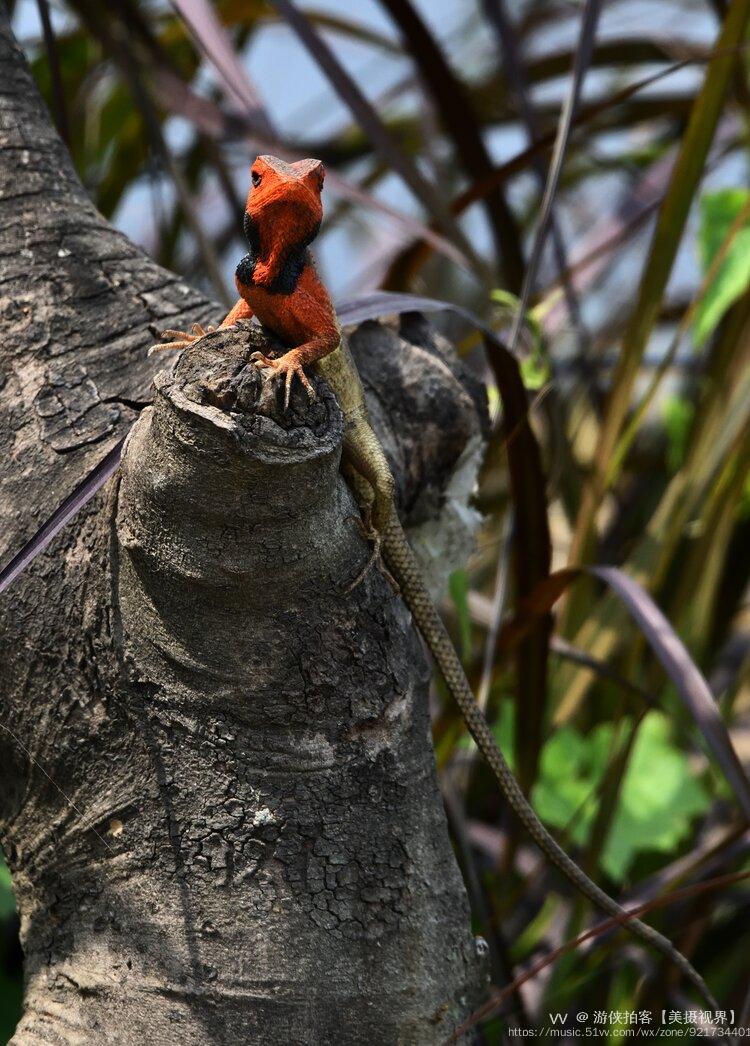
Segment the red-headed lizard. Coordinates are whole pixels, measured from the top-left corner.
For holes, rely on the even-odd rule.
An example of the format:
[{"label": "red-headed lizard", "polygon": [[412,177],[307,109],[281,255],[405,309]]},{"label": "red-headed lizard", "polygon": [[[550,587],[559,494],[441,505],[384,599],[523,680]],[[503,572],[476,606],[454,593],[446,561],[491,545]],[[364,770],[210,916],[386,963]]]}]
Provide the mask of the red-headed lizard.
[{"label": "red-headed lizard", "polygon": [[[316,271],[307,248],[318,232],[322,216],[321,194],[324,177],[323,163],[311,159],[289,164],[270,156],[259,156],[251,168],[251,183],[243,225],[250,249],[236,269],[236,285],[241,297],[220,326],[224,327],[254,317],[289,349],[276,360],[255,352],[252,357],[258,366],[270,369],[285,382],[285,401],[288,405],[291,384],[296,375],[311,396],[315,394],[304,369],[308,366],[325,378],[335,394],[345,419],[342,467],[359,504],[367,530],[395,580],[465,720],[471,735],[494,773],[506,799],[538,847],[583,895],[606,914],[623,919],[624,926],[675,964],[699,992],[712,1010],[718,1007],[702,978],[670,941],[646,924],[632,917],[588,877],[549,834],[526,799],[494,739],[484,715],[476,701],[455,650],[422,579],[420,568],[403,532],[394,505],[394,481],[383,450],[371,426],[358,372],[342,334],[331,300]],[[184,348],[206,332],[197,326],[192,334],[176,331],[163,332],[174,340],[153,348],[168,349]]]}]

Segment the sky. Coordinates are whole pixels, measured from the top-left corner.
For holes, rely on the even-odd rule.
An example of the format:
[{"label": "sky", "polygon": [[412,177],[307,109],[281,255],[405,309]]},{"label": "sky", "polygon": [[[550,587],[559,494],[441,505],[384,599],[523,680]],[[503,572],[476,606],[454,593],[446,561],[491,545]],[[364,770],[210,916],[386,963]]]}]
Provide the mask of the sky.
[{"label": "sky", "polygon": [[[295,139],[311,141],[350,123],[349,113],[286,24],[269,20],[252,38],[242,59],[277,125]],[[324,277],[336,296],[371,287],[378,274],[377,260],[395,243],[398,231],[389,220],[371,209],[357,208],[355,215],[317,240],[316,252]],[[413,0],[459,73],[467,79],[477,78],[496,59],[494,39],[480,16],[476,0]],[[592,158],[604,170],[596,190],[589,179],[580,194],[570,193],[558,215],[569,241],[574,243],[622,191],[627,172],[607,174],[604,169],[607,153],[622,148],[621,140],[600,136],[592,146]],[[402,81],[411,68],[407,57],[388,54],[335,33],[327,36],[339,59],[371,100],[377,100]],[[662,0],[616,0],[606,5],[598,38],[640,34],[645,21],[652,37],[673,38],[676,4]],[[127,193],[114,217],[115,224],[148,250],[152,238],[152,211],[145,177]],[[378,0],[315,0],[314,9],[345,17],[398,42],[398,33]],[[612,294],[622,297],[632,294],[638,270],[632,255],[624,251],[622,261],[600,293],[585,303],[595,327],[612,303]],[[681,5],[690,14],[679,23],[680,37],[705,42],[712,40],[716,25],[710,4],[695,0]],[[420,208],[399,178],[394,173],[382,179],[374,192],[390,205],[418,217]],[[485,135],[490,152],[499,163],[526,145],[521,127],[505,127]],[[698,273],[694,245],[687,237],[672,279],[675,287],[694,285]],[[539,185],[526,175],[511,184],[508,195],[519,211],[534,210]],[[15,28],[21,39],[39,37],[36,0],[20,0]],[[239,196],[245,196],[251,154],[237,143],[227,150]],[[489,238],[481,207],[474,207],[465,220],[468,236],[479,251],[488,248]],[[199,210],[208,223],[228,218],[221,195],[208,185]],[[742,184],[747,171],[727,164],[707,180],[709,185]],[[167,122],[167,138],[178,153],[190,137],[190,127],[178,118]],[[595,69],[586,78],[584,98],[614,89]],[[236,240],[223,261],[225,281],[230,288],[242,245]],[[561,77],[537,92],[536,100],[560,100],[567,82]],[[575,19],[552,29],[557,46],[570,42],[576,31]],[[694,68],[679,74],[684,86],[698,81],[703,71]],[[548,48],[549,36],[538,35],[528,50]],[[212,71],[204,66],[201,76],[203,88],[213,83]],[[509,0],[508,11],[517,14],[520,3]],[[397,92],[390,106],[397,106],[401,100]],[[330,208],[333,201],[329,192],[325,204]],[[165,181],[163,192],[172,191]]]}]

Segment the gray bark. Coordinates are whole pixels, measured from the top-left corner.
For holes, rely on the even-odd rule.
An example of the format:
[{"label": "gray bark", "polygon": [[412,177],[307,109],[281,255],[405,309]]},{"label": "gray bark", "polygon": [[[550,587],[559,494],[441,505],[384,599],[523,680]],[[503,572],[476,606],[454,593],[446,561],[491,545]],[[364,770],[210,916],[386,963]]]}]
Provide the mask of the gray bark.
[{"label": "gray bark", "polygon": [[[370,553],[351,518],[357,512],[339,472],[342,416],[322,381],[312,403],[298,389],[289,412],[246,359],[266,336],[251,326],[210,336],[157,379],[153,405],[143,409],[128,441],[121,472],[0,600],[0,827],[22,919],[27,997],[17,1043],[438,1043],[477,1002],[483,990],[483,949],[470,934],[468,906],[449,843],[435,775],[427,712],[428,670],[406,608],[377,570],[350,592],[347,587]],[[4,18],[0,15],[0,558],[4,562],[128,427],[149,400],[153,367],[144,354],[156,328],[217,319],[212,303],[143,256],[91,208],[50,125]],[[440,518],[455,470],[479,444],[484,412],[480,392],[423,320],[411,316],[397,330],[369,323],[352,335],[380,434],[395,468],[405,514],[423,526]]]}]

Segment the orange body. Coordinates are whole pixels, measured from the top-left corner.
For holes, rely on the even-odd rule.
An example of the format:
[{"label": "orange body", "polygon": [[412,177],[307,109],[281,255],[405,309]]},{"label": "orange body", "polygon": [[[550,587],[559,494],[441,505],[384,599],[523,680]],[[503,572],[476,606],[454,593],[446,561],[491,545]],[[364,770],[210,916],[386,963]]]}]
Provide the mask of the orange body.
[{"label": "orange body", "polygon": [[331,300],[315,269],[308,247],[318,231],[322,215],[321,193],[324,173],[320,160],[306,160],[288,164],[274,157],[260,156],[251,167],[252,184],[246,202],[245,231],[251,249],[236,269],[236,284],[241,298],[222,323],[223,327],[254,316],[290,350],[277,360],[263,360],[286,377],[288,387],[295,372],[308,385],[300,369],[317,361],[335,349],[340,342],[340,331]]}]

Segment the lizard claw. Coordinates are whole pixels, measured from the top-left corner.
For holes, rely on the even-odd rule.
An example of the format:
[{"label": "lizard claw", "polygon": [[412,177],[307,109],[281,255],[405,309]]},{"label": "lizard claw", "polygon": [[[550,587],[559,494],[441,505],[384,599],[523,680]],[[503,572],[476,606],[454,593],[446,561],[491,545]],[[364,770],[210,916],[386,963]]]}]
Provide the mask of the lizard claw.
[{"label": "lizard claw", "polygon": [[196,322],[192,326],[192,333],[178,330],[168,329],[163,331],[161,337],[172,339],[164,343],[158,343],[151,346],[148,351],[149,356],[161,351],[172,351],[184,348],[193,344],[208,334],[215,331],[216,327],[212,325],[204,328],[202,324]]},{"label": "lizard claw", "polygon": [[313,400],[316,396],[315,391],[304,370],[297,353],[292,349],[277,359],[273,359],[258,351],[251,354],[250,359],[259,368],[267,368],[273,371],[275,375],[283,376],[285,387],[284,408],[288,410],[290,399],[292,382],[295,375],[299,378],[308,395]]},{"label": "lizard claw", "polygon": [[250,356],[250,361],[260,368],[273,368],[277,361],[274,359],[267,356],[259,351],[254,351]]}]

